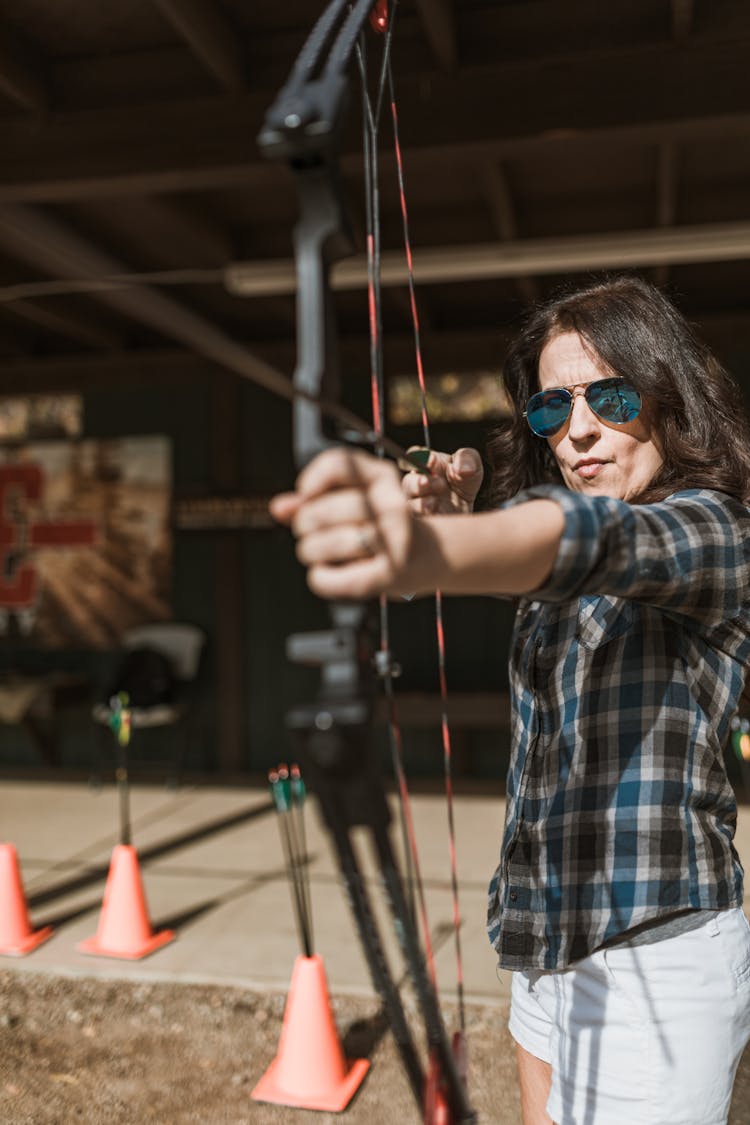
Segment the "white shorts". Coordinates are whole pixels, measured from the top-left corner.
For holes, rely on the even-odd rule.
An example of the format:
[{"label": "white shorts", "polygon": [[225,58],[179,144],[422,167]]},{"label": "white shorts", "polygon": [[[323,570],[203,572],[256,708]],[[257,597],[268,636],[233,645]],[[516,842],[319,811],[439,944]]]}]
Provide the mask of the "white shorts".
[{"label": "white shorts", "polygon": [[546,1110],[556,1125],[723,1125],[727,1119],[736,1068],[750,1034],[750,927],[740,907],[713,914],[698,928],[661,941],[636,946],[620,945],[599,951],[567,970],[548,972],[517,972],[513,974],[509,1029],[517,1044],[552,1066],[552,1084]]}]

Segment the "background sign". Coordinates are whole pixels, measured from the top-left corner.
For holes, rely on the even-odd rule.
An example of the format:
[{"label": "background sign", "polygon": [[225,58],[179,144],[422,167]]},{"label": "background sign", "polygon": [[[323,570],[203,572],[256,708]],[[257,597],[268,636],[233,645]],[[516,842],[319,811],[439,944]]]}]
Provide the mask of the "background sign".
[{"label": "background sign", "polygon": [[170,529],[171,481],[171,452],[169,439],[159,436],[99,441],[39,442],[0,450],[0,633],[7,633],[14,618],[19,631],[36,647],[115,648],[125,630],[139,624],[169,619],[172,547]]}]

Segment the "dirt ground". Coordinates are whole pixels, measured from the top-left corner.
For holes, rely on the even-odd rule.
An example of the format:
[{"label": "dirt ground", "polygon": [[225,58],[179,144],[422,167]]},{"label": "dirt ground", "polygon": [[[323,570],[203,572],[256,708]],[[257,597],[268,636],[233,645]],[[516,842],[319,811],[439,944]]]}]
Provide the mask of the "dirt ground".
[{"label": "dirt ground", "polygon": [[[220,987],[75,979],[8,970],[0,972],[0,1125],[134,1125],[150,1121],[164,1125],[222,1125],[345,1122],[349,1125],[372,1125],[388,1121],[401,1125],[420,1122],[390,1035],[383,1027],[375,1001],[349,998],[332,998],[333,1011],[347,1054],[371,1057],[371,1071],[344,1116],[256,1104],[249,1095],[276,1052],[285,1002],[284,995],[264,995]],[[490,1125],[518,1125],[520,1118],[511,1042],[506,1029],[507,1007],[499,1005],[467,1008],[471,1098],[481,1121]],[[735,1090],[731,1125],[750,1125],[750,1051],[745,1054]]]}]

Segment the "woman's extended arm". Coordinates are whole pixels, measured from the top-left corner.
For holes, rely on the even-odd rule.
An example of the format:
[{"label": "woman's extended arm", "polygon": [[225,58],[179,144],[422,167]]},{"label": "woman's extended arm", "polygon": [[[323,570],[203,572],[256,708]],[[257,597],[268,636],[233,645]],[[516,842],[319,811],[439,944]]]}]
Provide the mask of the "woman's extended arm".
[{"label": "woman's extended arm", "polygon": [[308,570],[308,583],[314,592],[325,598],[366,598],[382,592],[427,594],[438,588],[449,594],[529,594],[544,583],[555,561],[564,525],[563,513],[554,501],[542,499],[495,512],[415,517],[403,492],[396,467],[364,453],[337,448],[320,455],[299,475],[295,492],[274,497],[270,511],[279,521],[290,526],[298,540],[297,555]]}]

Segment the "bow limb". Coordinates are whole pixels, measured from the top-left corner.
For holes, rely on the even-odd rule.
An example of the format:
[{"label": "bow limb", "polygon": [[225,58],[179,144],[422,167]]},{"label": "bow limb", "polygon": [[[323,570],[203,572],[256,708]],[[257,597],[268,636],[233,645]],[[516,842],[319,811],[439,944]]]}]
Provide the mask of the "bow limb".
[{"label": "bow limb", "polygon": [[[435,991],[424,961],[390,839],[390,814],[376,751],[370,736],[376,680],[374,669],[384,663],[382,652],[375,656],[371,625],[372,607],[369,603],[331,602],[331,629],[288,638],[289,659],[320,668],[319,694],[314,703],[293,707],[286,718],[332,838],[374,985],[385,1006],[411,1087],[425,1120],[434,1125],[439,1118],[425,1106],[425,1076],[397,986],[387,962],[363,874],[351,835],[354,828],[366,828],[383,883],[399,942],[416,991],[430,1049],[439,1061],[452,1123],[474,1121],[443,1024]],[[328,281],[331,264],[351,249],[338,182],[336,161],[347,83],[347,71],[363,24],[374,9],[381,16],[384,4],[368,0],[332,0],[313,30],[277,100],[270,110],[258,141],[268,155],[286,158],[296,174],[301,213],[296,229],[298,361],[295,373],[294,444],[298,468],[327,446],[334,436],[325,430],[320,401],[337,402],[340,389],[331,289]],[[339,431],[338,439],[352,436]]]}]

